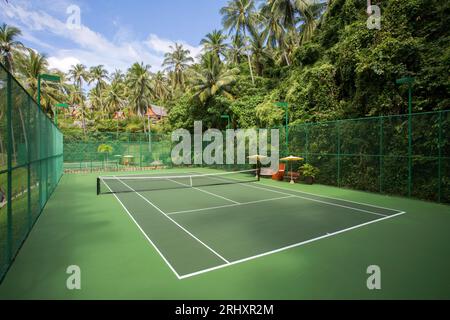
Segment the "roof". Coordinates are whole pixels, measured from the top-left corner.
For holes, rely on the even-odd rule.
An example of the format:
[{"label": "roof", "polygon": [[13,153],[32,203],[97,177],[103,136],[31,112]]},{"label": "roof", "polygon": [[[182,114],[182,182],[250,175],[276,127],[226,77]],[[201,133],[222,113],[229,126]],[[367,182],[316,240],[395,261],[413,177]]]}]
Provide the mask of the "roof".
[{"label": "roof", "polygon": [[154,105],[150,105],[150,107],[152,111],[156,116],[163,117],[167,117],[168,114],[167,113],[166,109],[163,107]]}]

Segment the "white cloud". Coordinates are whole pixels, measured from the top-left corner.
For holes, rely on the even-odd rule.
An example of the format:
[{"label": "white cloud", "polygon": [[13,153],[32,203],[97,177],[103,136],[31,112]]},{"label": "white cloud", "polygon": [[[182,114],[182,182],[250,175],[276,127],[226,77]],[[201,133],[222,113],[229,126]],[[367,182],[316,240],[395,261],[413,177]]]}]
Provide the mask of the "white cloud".
[{"label": "white cloud", "polygon": [[174,41],[166,39],[162,39],[158,37],[158,36],[154,34],[150,34],[149,38],[148,39],[145,43],[150,49],[163,54],[170,51],[170,47],[175,45],[175,43],[177,43],[181,44],[187,49],[190,51],[192,57],[196,57],[200,54],[202,50],[201,46],[196,47],[192,46],[187,43],[183,41]]},{"label": "white cloud", "polygon": [[72,64],[82,63],[89,67],[95,65],[103,64],[110,73],[116,69],[126,70],[135,62],[143,62],[151,65],[154,71],[161,70],[165,52],[168,52],[175,42],[181,43],[187,49],[191,51],[191,56],[196,57],[201,51],[201,47],[194,47],[183,41],[175,41],[163,39],[152,33],[145,41],[130,40],[130,33],[125,30],[118,30],[115,41],[111,41],[99,33],[83,25],[78,29],[67,28],[65,21],[60,20],[43,11],[30,9],[27,5],[9,3],[9,5],[0,5],[4,15],[20,26],[26,35],[24,39],[36,44],[38,36],[32,34],[38,32],[52,33],[56,38],[67,40],[73,44],[73,48],[57,49],[47,43],[39,43],[42,47],[52,48],[52,55],[49,59],[50,66],[66,71]]},{"label": "white cloud", "polygon": [[54,57],[50,57],[48,58],[49,66],[50,70],[55,68],[60,70],[64,72],[68,72],[71,67],[72,66],[81,63],[81,61],[74,57],[69,56],[65,57],[60,57],[62,58]]}]

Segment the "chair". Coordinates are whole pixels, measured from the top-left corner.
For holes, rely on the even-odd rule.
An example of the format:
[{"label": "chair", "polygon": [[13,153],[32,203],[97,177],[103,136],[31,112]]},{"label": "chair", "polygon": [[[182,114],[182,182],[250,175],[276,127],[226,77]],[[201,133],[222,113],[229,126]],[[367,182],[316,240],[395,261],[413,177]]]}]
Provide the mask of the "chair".
[{"label": "chair", "polygon": [[278,181],[283,181],[285,175],[286,169],[286,164],[284,163],[280,163],[278,172],[272,175],[272,179]]}]

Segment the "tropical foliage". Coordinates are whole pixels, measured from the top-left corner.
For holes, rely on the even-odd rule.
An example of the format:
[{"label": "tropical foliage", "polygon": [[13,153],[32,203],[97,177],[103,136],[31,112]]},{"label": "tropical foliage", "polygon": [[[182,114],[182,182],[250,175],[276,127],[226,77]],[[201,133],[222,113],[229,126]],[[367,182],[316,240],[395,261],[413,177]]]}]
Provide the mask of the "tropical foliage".
[{"label": "tropical foliage", "polygon": [[205,125],[224,129],[227,125],[220,116],[231,115],[233,127],[263,127],[283,125],[283,111],[273,105],[280,100],[288,102],[291,123],[405,113],[407,109],[406,87],[396,85],[396,79],[407,76],[414,77],[414,112],[448,109],[450,98],[450,79],[448,75],[450,63],[450,38],[448,30],[450,5],[449,1],[427,0],[387,0],[379,3],[382,16],[380,29],[368,29],[367,2],[358,0],[311,1],[307,0],[230,0],[221,10],[223,30],[212,30],[201,39],[202,53],[196,57],[182,44],[175,43],[165,55],[161,71],[154,73],[151,66],[139,61],[126,70],[109,73],[104,66],[74,65],[66,75],[58,70],[49,70],[46,55],[24,47],[18,40],[22,32],[15,27],[4,24],[0,25],[0,51],[2,63],[19,78],[32,95],[36,97],[38,74],[50,72],[60,74],[61,84],[45,84],[42,107],[51,115],[56,102],[67,102],[71,107],[60,122],[63,130],[126,131],[148,131],[145,114],[150,103],[165,106],[169,115],[166,120],[152,129],[166,131],[181,127],[191,129],[195,120],[203,120]]}]

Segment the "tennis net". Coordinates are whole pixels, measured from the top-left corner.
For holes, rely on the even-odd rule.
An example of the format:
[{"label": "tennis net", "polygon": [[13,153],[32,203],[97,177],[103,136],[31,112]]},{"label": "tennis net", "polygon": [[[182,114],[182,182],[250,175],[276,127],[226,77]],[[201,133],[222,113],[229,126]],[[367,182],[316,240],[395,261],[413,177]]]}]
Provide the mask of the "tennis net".
[{"label": "tennis net", "polygon": [[99,177],[97,180],[97,195],[106,194],[125,193],[149,191],[176,189],[232,184],[249,183],[259,181],[258,169],[253,170],[238,171],[219,173],[205,174],[169,176],[144,176],[140,175],[128,176],[111,176]]}]

